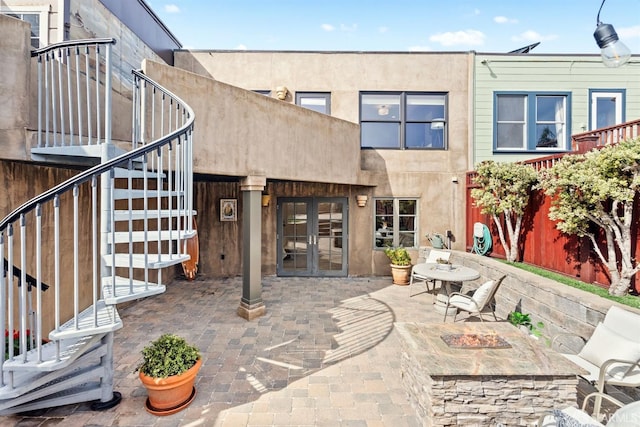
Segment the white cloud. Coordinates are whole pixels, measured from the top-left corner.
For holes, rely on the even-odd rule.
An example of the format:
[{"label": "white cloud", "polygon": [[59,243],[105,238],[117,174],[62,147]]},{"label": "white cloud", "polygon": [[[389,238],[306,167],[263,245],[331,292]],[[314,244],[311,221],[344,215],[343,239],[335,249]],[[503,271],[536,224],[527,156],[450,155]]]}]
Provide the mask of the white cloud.
[{"label": "white cloud", "polygon": [[504,16],[496,16],[492,19],[494,19],[494,22],[501,24],[509,23],[512,24],[518,23],[518,20],[513,18],[509,18]]},{"label": "white cloud", "polygon": [[431,51],[432,49],[428,46],[423,46],[415,45],[417,46],[412,46],[408,47],[408,50],[414,52],[427,51]]},{"label": "white cloud", "polygon": [[164,6],[164,8],[165,12],[170,13],[180,13],[180,9],[177,5],[173,4],[168,4]]},{"label": "white cloud", "polygon": [[335,30],[335,27],[333,25],[329,24],[322,24],[321,27],[324,31],[330,32]]},{"label": "white cloud", "polygon": [[474,9],[474,15],[480,15],[480,13],[481,13],[479,9],[475,8],[477,9]]},{"label": "white cloud", "polygon": [[378,28],[378,32],[381,33],[387,33],[389,30],[389,28],[385,26],[382,26]]},{"label": "white cloud", "polygon": [[639,38],[640,38],[640,25],[635,25],[637,26],[630,27],[626,27],[618,29],[616,29],[616,31],[620,39],[624,42],[624,39]]},{"label": "white cloud", "polygon": [[241,44],[235,47],[236,50],[247,50],[247,46],[243,44]]},{"label": "white cloud", "polygon": [[475,30],[463,30],[465,31],[448,32],[435,34],[429,37],[430,41],[439,43],[444,46],[467,45],[483,45],[486,36],[481,31]]},{"label": "white cloud", "polygon": [[357,29],[357,24],[345,25],[347,24],[341,24],[340,26],[340,30],[344,32],[355,32]]},{"label": "white cloud", "polygon": [[532,30],[529,30],[524,32],[519,35],[512,37],[512,40],[518,42],[522,41],[531,42],[549,41],[554,40],[558,38],[558,36],[554,34],[546,35],[542,35],[537,32]]}]

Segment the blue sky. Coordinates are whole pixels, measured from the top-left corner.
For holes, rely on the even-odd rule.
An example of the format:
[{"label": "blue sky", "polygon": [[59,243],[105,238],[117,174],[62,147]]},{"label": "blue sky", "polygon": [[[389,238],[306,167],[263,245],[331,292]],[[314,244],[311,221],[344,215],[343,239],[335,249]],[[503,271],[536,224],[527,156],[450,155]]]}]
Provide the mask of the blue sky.
[{"label": "blue sky", "polygon": [[[341,0],[146,0],[150,6],[186,49],[310,50],[349,51],[452,51],[507,52],[535,42],[542,42],[533,53],[600,53],[593,37],[600,0]],[[600,15],[600,21],[614,25],[621,39],[631,50],[633,54],[640,54],[640,0],[606,0]]]}]

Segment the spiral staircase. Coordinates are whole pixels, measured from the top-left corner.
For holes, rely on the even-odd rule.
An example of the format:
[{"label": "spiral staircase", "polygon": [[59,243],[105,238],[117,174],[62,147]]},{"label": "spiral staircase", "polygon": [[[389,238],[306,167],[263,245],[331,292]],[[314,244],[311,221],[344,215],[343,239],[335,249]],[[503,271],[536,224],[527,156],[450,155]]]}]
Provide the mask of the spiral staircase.
[{"label": "spiral staircase", "polygon": [[184,243],[197,232],[193,229],[192,170],[192,144],[194,113],[188,105],[139,71],[133,70],[133,87],[128,97],[131,102],[132,141],[130,147],[121,148],[112,142],[112,49],[115,39],[92,39],[57,44],[32,52],[32,66],[37,67],[38,115],[37,143],[31,152],[33,161],[69,165],[82,169],[78,174],[24,203],[0,221],[0,251],[4,259],[0,288],[0,333],[0,346],[5,349],[0,360],[0,415],[15,413],[81,402],[91,402],[94,409],[110,408],[120,401],[120,394],[113,390],[113,356],[114,334],[123,325],[117,309],[118,304],[164,292],[163,271],[189,259]]}]

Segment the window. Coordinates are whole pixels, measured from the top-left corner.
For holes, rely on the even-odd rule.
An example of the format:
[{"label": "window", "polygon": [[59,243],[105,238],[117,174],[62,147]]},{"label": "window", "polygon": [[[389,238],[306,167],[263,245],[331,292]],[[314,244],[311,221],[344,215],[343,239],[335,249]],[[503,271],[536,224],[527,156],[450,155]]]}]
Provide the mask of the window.
[{"label": "window", "polygon": [[569,93],[495,93],[495,124],[494,133],[496,151],[509,151],[558,150],[566,150],[569,141],[568,134],[570,128],[568,124],[570,97]]},{"label": "window", "polygon": [[592,130],[616,125],[625,122],[624,111],[625,89],[608,89],[606,90],[590,90],[590,106],[589,129]]},{"label": "window", "polygon": [[1,6],[0,10],[2,13],[15,18],[23,20],[31,24],[31,46],[36,49],[48,45],[48,8],[36,6],[21,6],[17,7]]},{"label": "window", "polygon": [[375,93],[361,92],[360,100],[361,148],[423,149],[447,149],[446,137],[447,113],[447,93],[410,93],[406,92],[384,93]]},{"label": "window", "polygon": [[417,225],[417,199],[385,198],[376,198],[375,202],[374,243],[376,248],[383,249],[388,246],[393,246],[416,247]]},{"label": "window", "polygon": [[296,105],[313,110],[314,111],[329,115],[331,111],[330,110],[330,93],[310,92],[296,92]]}]

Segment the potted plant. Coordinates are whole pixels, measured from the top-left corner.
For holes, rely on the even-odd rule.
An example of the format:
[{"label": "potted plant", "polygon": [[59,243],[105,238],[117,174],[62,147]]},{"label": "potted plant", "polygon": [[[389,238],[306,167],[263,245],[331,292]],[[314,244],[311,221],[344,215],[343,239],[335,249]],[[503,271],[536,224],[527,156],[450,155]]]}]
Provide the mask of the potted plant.
[{"label": "potted plant", "polygon": [[140,380],[147,389],[148,397],[146,404],[147,411],[156,415],[168,415],[180,411],[189,405],[195,396],[194,384],[196,375],[202,363],[202,359],[197,348],[187,343],[185,339],[173,334],[163,334],[156,340],[142,349],[143,361],[138,367]]},{"label": "potted plant", "polygon": [[391,263],[391,267],[393,283],[397,285],[408,285],[409,281],[411,266],[411,258],[406,248],[399,246],[401,247],[389,247],[385,248],[385,252]]},{"label": "potted plant", "polygon": [[508,314],[507,319],[511,324],[528,333],[536,337],[541,337],[542,333],[541,331],[544,327],[544,322],[538,322],[533,324],[531,320],[530,314],[525,314],[518,311],[514,311]]}]

